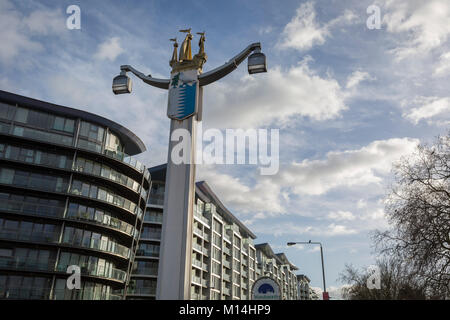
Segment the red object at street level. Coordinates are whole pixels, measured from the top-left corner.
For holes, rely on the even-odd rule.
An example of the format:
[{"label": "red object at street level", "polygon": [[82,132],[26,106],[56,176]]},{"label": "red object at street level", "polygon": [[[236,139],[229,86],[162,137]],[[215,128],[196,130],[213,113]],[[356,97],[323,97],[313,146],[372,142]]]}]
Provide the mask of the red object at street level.
[{"label": "red object at street level", "polygon": [[323,292],[323,300],[329,300],[329,293],[327,292]]}]

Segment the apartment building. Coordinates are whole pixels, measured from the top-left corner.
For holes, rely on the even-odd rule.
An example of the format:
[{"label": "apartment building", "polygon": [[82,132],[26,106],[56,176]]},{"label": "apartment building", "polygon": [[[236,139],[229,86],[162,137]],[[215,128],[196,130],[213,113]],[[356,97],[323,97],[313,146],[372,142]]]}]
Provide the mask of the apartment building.
[{"label": "apartment building", "polygon": [[[150,176],[146,167],[132,157],[145,151],[144,143],[131,131],[112,121],[91,113],[22,96],[0,90],[0,299],[79,300],[120,300],[131,270],[133,256],[137,246],[150,184]],[[66,285],[68,266],[79,266],[81,277],[81,289],[71,291]]]},{"label": "apartment building", "polygon": [[260,276],[267,276],[272,278],[278,282],[282,295],[282,300],[298,300],[297,279],[296,274],[293,272],[299,269],[289,261],[284,253],[279,253],[275,254],[271,247],[268,243],[263,243],[255,245],[258,264],[261,271]]},{"label": "apartment building", "polygon": [[310,294],[310,289],[311,291],[310,284],[310,280],[306,275],[300,274],[301,275],[297,275],[298,289],[298,294],[299,300],[309,300],[311,299]]},{"label": "apartment building", "polygon": [[[191,300],[244,300],[251,299],[251,289],[255,280],[260,277],[266,275],[276,278],[283,290],[283,299],[297,299],[297,281],[294,272],[297,268],[289,262],[283,253],[275,255],[268,244],[257,245],[253,244],[256,236],[238,219],[227,209],[205,181],[196,182],[192,243],[192,257]],[[126,294],[127,299],[155,299],[160,247],[164,198],[166,165],[161,165],[149,169],[152,179],[152,183],[138,249],[132,271],[131,281]]]}]

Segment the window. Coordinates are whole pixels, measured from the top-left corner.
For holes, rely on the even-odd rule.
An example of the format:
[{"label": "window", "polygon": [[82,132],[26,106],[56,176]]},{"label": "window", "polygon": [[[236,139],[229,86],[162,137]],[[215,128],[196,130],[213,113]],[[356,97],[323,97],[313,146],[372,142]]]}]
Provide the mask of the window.
[{"label": "window", "polygon": [[63,242],[66,243],[72,243],[73,236],[74,232],[74,228],[70,227],[66,227],[64,231]]},{"label": "window", "polygon": [[11,169],[4,168],[0,169],[0,183],[11,184],[12,184],[14,176],[14,170],[12,169]]},{"label": "window", "polygon": [[100,243],[101,235],[97,233],[92,233],[91,244],[90,248],[100,248]]},{"label": "window", "polygon": [[65,119],[61,117],[56,116],[54,120],[53,129],[63,131],[64,129],[64,121]]},{"label": "window", "polygon": [[91,235],[92,233],[89,231],[84,231],[82,243],[82,246],[87,247],[89,247],[90,243]]},{"label": "window", "polygon": [[11,230],[17,230],[19,226],[19,221],[11,220],[5,220],[4,227],[4,229]]},{"label": "window", "polygon": [[104,135],[104,129],[100,127],[93,124],[87,123],[89,122],[81,121],[80,136],[78,143],[78,146],[84,148],[98,152],[101,152],[102,148],[102,144]]},{"label": "window", "polygon": [[12,120],[16,107],[14,106],[2,103],[0,103],[0,119],[11,120]]},{"label": "window", "polygon": [[105,149],[115,152],[121,152],[123,149],[119,138],[115,135],[110,132],[108,132],[106,142]]},{"label": "window", "polygon": [[14,120],[18,122],[25,123],[27,122],[28,114],[28,109],[20,108],[21,107],[17,108]]},{"label": "window", "polygon": [[65,120],[64,131],[67,132],[73,133],[74,131],[74,127],[75,121],[71,119],[67,119]]},{"label": "window", "polygon": [[8,248],[0,248],[0,257],[12,257],[13,255],[13,250]]},{"label": "window", "polygon": [[217,233],[222,234],[222,224],[218,221],[215,219],[214,220],[214,229]]}]

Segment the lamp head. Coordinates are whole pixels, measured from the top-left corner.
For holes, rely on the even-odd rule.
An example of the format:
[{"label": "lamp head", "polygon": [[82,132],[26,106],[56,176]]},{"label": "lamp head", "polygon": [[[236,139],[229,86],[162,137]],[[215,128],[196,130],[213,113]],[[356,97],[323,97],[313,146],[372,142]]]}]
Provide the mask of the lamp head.
[{"label": "lamp head", "polygon": [[131,78],[129,78],[126,74],[126,72],[121,72],[121,74],[117,76],[113,79],[112,88],[113,93],[117,95],[118,94],[131,93],[132,89],[132,83]]},{"label": "lamp head", "polygon": [[288,242],[287,244],[288,246],[292,246],[296,244],[296,242]]},{"label": "lamp head", "polygon": [[258,49],[248,57],[248,70],[249,74],[260,73],[267,72],[266,56],[261,52],[260,53],[260,49]]}]

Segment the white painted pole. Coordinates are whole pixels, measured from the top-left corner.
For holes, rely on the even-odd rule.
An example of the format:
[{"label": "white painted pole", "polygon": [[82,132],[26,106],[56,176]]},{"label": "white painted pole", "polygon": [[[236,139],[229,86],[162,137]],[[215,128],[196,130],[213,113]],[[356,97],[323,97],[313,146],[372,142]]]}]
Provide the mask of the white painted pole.
[{"label": "white painted pole", "polygon": [[195,154],[196,142],[197,114],[182,121],[176,120],[171,120],[170,135],[177,129],[181,128],[187,130],[190,134],[191,140],[189,157],[191,161],[187,164],[184,163],[178,164],[173,163],[171,156],[173,147],[180,142],[169,140],[168,162],[167,166],[165,190],[161,245],[156,299],[167,300],[190,300],[191,276],[192,234],[193,216],[193,210],[195,198]]}]

